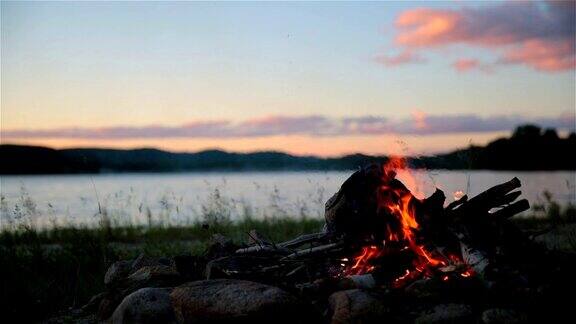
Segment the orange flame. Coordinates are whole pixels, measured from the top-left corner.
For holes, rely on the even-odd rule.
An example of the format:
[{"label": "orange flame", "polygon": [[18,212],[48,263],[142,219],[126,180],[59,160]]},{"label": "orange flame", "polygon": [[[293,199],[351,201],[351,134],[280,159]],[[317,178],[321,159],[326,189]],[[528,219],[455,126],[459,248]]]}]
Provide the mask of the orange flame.
[{"label": "orange flame", "polygon": [[356,275],[365,273],[370,272],[374,269],[374,266],[370,264],[370,261],[380,255],[380,251],[377,246],[371,246],[367,247],[363,247],[361,252],[358,256],[354,258],[354,264],[346,271],[346,275]]},{"label": "orange flame", "polygon": [[[416,217],[413,202],[414,197],[409,191],[402,188],[393,188],[385,184],[381,187],[381,191],[378,198],[379,208],[385,208],[390,214],[396,218],[399,224],[400,228],[395,230],[388,224],[386,230],[388,240],[394,242],[405,242],[408,248],[412,250],[417,257],[415,264],[416,269],[424,269],[445,264],[443,260],[436,259],[423,246],[418,244],[416,240],[416,232],[419,227]],[[369,260],[381,256],[380,250],[375,246],[364,247],[359,255],[354,258],[355,262],[353,266],[347,271],[347,274],[361,274],[369,272],[374,269]],[[405,158],[392,157],[383,167],[385,183],[394,178],[398,169],[409,171]],[[408,171],[406,177],[409,184],[417,183]],[[400,281],[411,273],[408,269],[404,276],[400,277]]]},{"label": "orange flame", "polygon": [[[399,220],[401,227],[402,239],[408,243],[409,247],[422,261],[423,265],[427,265],[436,266],[444,262],[433,258],[430,253],[425,250],[423,246],[417,244],[416,240],[415,231],[420,227],[416,219],[416,214],[412,203],[411,202],[414,197],[408,190],[394,189],[387,186],[383,186],[382,190],[391,190],[399,199],[384,199],[379,202],[393,215]],[[396,170],[400,168],[409,171],[407,164],[405,159],[400,157],[393,157],[383,166],[385,174],[389,175],[392,170]],[[415,184],[416,180],[411,176],[410,172],[407,172],[408,182]],[[396,235],[390,234],[389,238],[398,240]]]}]

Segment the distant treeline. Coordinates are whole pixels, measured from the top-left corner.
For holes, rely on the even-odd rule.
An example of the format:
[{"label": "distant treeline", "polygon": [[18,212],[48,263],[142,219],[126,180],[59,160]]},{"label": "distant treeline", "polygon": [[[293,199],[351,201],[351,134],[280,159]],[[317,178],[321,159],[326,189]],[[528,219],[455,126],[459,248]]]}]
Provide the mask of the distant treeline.
[{"label": "distant treeline", "polygon": [[[295,156],[279,152],[234,153],[215,150],[211,150],[194,153],[175,153],[152,149],[119,150],[94,148],[57,150],[44,147],[12,145],[0,145],[0,174],[57,174],[80,173],[133,172],[221,171],[265,170],[350,170],[369,163],[387,161],[387,156],[372,156],[357,154],[334,158],[324,158],[309,156]],[[525,125],[517,128],[510,138],[497,139],[484,147],[473,146],[446,154],[408,159],[413,166],[419,168],[442,169],[538,170],[576,170],[576,158],[573,152],[576,147],[576,133],[571,133],[567,138],[560,138],[554,129],[543,130],[535,125]]]},{"label": "distant treeline", "polygon": [[423,165],[432,169],[475,169],[498,170],[576,170],[576,133],[572,132],[565,138],[560,138],[555,129],[543,129],[534,125],[524,125],[517,128],[510,138],[501,138],[493,141],[484,146],[472,146],[466,149],[462,149],[446,154],[422,158]]}]

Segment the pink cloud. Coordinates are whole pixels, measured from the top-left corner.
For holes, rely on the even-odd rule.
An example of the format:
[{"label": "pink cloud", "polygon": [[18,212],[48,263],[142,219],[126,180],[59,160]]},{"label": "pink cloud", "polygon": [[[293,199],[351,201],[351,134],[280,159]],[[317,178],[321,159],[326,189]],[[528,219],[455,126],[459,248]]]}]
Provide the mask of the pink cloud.
[{"label": "pink cloud", "polygon": [[[555,72],[571,70],[576,68],[576,1],[547,1],[542,3],[528,2],[508,2],[496,5],[448,10],[425,8],[418,8],[405,11],[398,16],[396,22],[397,34],[394,42],[406,51],[411,52],[458,44],[489,49],[495,52],[500,58],[497,62],[507,64],[522,64],[540,71]],[[461,71],[466,71],[479,66],[472,62],[460,63]]]},{"label": "pink cloud", "polygon": [[554,72],[559,71],[571,70],[576,68],[576,64],[574,44],[569,42],[555,40],[551,41],[535,39],[523,43],[506,51],[500,63],[525,63],[540,71]]},{"label": "pink cloud", "polygon": [[459,72],[467,72],[471,70],[479,68],[480,64],[479,60],[473,59],[459,59],[452,64],[455,69]]},{"label": "pink cloud", "polygon": [[475,115],[429,115],[420,111],[414,111],[410,117],[401,119],[392,119],[380,116],[363,116],[339,118],[318,115],[296,116],[273,116],[251,119],[239,122],[227,121],[198,121],[178,126],[161,126],[157,125],[141,126],[123,126],[100,128],[15,129],[1,131],[1,139],[31,139],[46,138],[98,140],[109,139],[189,138],[210,139],[235,138],[265,138],[271,136],[303,135],[312,137],[397,134],[402,135],[425,135],[455,133],[508,131],[521,124],[533,123],[548,127],[567,129],[573,130],[576,124],[575,117],[572,113],[554,117],[538,118],[527,118],[516,115],[479,116]]},{"label": "pink cloud", "polygon": [[493,72],[493,65],[486,64],[481,62],[477,59],[461,58],[452,63],[452,67],[458,72],[463,73],[474,71],[474,70],[479,71],[486,73],[490,73]]},{"label": "pink cloud", "polygon": [[410,47],[424,47],[435,46],[449,43],[455,41],[458,37],[455,33],[458,22],[461,18],[458,13],[446,10],[439,10],[423,8],[419,8],[403,12],[396,20],[396,27],[402,30],[396,37],[396,43]]},{"label": "pink cloud", "polygon": [[425,62],[423,58],[411,51],[406,50],[396,55],[389,56],[383,55],[378,55],[374,58],[376,62],[388,67],[392,67],[407,64],[416,63],[420,63]]}]

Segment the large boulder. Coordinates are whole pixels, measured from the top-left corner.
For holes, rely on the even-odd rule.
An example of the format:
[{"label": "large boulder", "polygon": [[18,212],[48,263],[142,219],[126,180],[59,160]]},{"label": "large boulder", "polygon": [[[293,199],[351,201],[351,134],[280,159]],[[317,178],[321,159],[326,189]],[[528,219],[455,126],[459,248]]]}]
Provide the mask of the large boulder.
[{"label": "large boulder", "polygon": [[181,323],[247,322],[262,323],[298,323],[307,322],[314,319],[306,307],[293,296],[279,288],[254,282],[239,280],[218,279],[191,282],[175,288],[171,294],[172,303],[177,320]]},{"label": "large boulder", "polygon": [[332,324],[355,323],[380,323],[388,317],[389,310],[380,299],[376,297],[368,291],[357,289],[334,292],[329,298],[329,304],[332,315],[330,321]]},{"label": "large boulder", "polygon": [[142,288],[127,296],[123,300],[113,313],[110,322],[114,324],[133,323],[140,323],[144,324],[153,323],[175,323],[175,318],[171,303],[170,294],[173,288]]}]

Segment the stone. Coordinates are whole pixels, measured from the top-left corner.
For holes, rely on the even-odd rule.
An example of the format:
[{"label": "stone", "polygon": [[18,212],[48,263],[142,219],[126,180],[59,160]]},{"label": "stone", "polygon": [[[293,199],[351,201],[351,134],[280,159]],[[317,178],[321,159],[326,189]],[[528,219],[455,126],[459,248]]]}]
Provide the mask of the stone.
[{"label": "stone", "polygon": [[228,322],[281,323],[303,323],[316,319],[308,309],[293,296],[279,288],[259,283],[240,280],[218,279],[216,280],[206,280],[190,282],[175,288],[171,294],[172,303],[175,315],[179,323],[201,323]]},{"label": "stone", "polygon": [[[150,267],[168,267],[176,270],[174,261],[168,258],[152,258],[148,257],[141,253],[135,260],[123,260],[113,263],[108,269],[104,278],[104,283],[108,288],[126,285],[126,279],[143,268],[150,269]],[[142,270],[145,272],[149,270]]]},{"label": "stone", "polygon": [[104,283],[106,287],[110,287],[116,285],[122,281],[131,273],[132,269],[132,260],[122,260],[114,263],[109,267],[104,277]]},{"label": "stone", "polygon": [[381,322],[388,317],[389,310],[381,300],[366,290],[354,289],[334,292],[328,299],[330,308],[332,314],[331,319],[331,324],[352,323],[358,323]]},{"label": "stone", "polygon": [[131,265],[131,272],[134,272],[145,266],[158,266],[160,265],[171,266],[174,264],[173,260],[172,260],[168,258],[155,258],[149,257],[142,253],[135,259],[134,260]]},{"label": "stone", "polygon": [[180,276],[178,272],[174,266],[158,265],[152,265],[148,266],[144,266],[131,274],[126,278],[128,286],[137,286],[141,287],[145,286],[150,287],[162,287],[174,285],[178,283]]},{"label": "stone", "polygon": [[481,318],[483,323],[488,324],[493,324],[508,323],[512,324],[519,323],[524,323],[528,321],[526,314],[510,309],[494,308],[483,311]]},{"label": "stone", "polygon": [[175,323],[175,319],[173,309],[171,303],[170,294],[173,288],[142,288],[127,296],[123,300],[118,306],[112,315],[110,322],[114,324],[133,323]]},{"label": "stone", "polygon": [[139,269],[125,278],[115,283],[114,288],[109,288],[105,296],[100,303],[97,314],[100,319],[104,320],[110,317],[113,312],[125,297],[142,288],[153,287],[151,288],[173,287],[181,283],[182,279],[174,266],[158,265],[154,266],[144,266]]},{"label": "stone", "polygon": [[441,304],[428,311],[416,318],[415,323],[419,324],[442,323],[469,323],[473,321],[473,316],[472,307],[468,305],[460,304]]}]

